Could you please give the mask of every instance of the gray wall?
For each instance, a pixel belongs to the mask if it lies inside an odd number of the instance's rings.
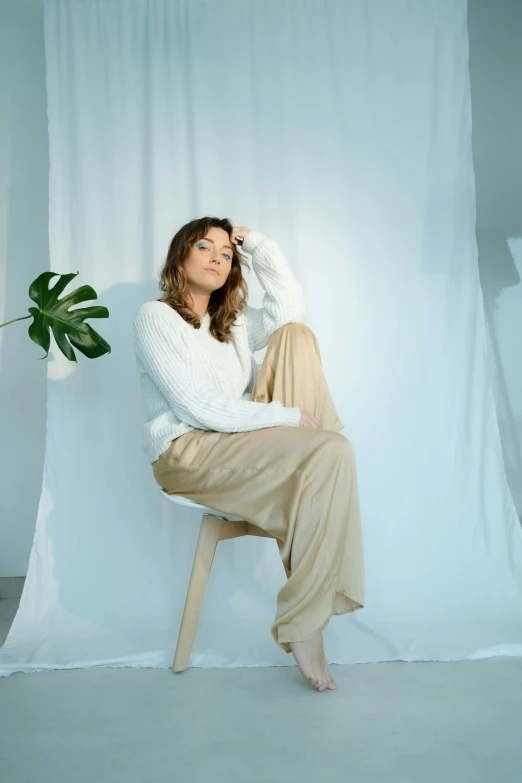
[[[468,27],[470,43],[470,73],[473,131],[473,157],[476,181],[477,215],[476,225],[480,275],[488,333],[488,346],[490,373],[493,383],[507,478],[520,516],[522,515],[522,186],[522,0],[468,0]]]
[[[27,294],[30,282],[49,267],[48,226],[48,147],[42,0],[0,0],[0,323],[28,314],[28,307],[34,304]],[[27,329],[31,319],[12,324],[0,329],[0,577],[26,575],[41,488],[45,438],[46,400],[46,361],[38,361],[44,352],[28,338]]]

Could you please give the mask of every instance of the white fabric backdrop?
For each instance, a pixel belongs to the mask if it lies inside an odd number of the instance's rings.
[[[199,515],[173,509],[161,497],[140,444],[143,411],[130,338],[130,321],[141,301],[157,297],[157,274],[172,235],[186,220],[208,214],[228,217],[277,238],[305,289],[308,325],[316,332],[333,396],[357,455],[366,564],[367,606],[354,614],[333,618],[324,633],[327,658],[337,663],[401,660],[451,660],[498,655],[522,655],[522,536],[506,481],[486,357],[485,331],[476,255],[465,0],[335,2],[227,1],[45,2],[51,172],[50,227],[52,271],[81,271],[73,286],[91,283],[112,315],[93,324],[113,346],[112,354],[91,362],[80,354],[75,366],[54,349],[48,365],[48,428],[42,495],[27,578],[18,613],[0,656],[0,673],[89,666],[171,666],[198,532]],[[191,666],[254,666],[294,664],[269,636],[277,592],[286,579],[274,541],[240,539],[219,544],[201,616]],[[253,273],[249,278],[252,304],[261,305],[262,292]]]

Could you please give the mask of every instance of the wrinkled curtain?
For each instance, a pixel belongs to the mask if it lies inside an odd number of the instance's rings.
[[[200,215],[218,215],[277,239],[305,292],[308,324],[319,340],[325,373],[340,417],[357,456],[366,568],[366,607],[352,614],[332,618],[324,633],[329,662],[450,660],[522,653],[522,536],[506,479],[486,355],[486,338],[474,232],[475,202],[472,158],[465,0],[280,1],[45,0],[45,21],[50,149],[50,243],[52,272],[80,271],[71,286],[92,284],[111,317],[92,324],[113,347],[109,356],[69,363],[54,345],[48,361],[47,441],[41,499],[25,588],[13,626],[0,655],[0,674],[77,666],[171,666],[201,519],[190,509],[176,509],[162,497],[140,444],[144,412],[131,343],[130,323],[140,303],[159,296],[157,276],[171,238],[182,224]],[[257,666],[294,664],[269,636],[278,591],[286,580],[275,541],[248,537],[219,543],[191,657],[191,666]],[[261,307],[262,291],[253,271],[248,277],[251,304]]]

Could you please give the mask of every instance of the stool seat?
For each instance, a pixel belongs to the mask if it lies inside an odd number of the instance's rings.
[[[202,514],[198,540],[178,638],[172,671],[181,672],[188,667],[202,604],[217,545],[221,541],[248,535],[271,538],[275,538],[272,534],[241,518],[215,510],[191,500],[179,494],[170,494],[160,487],[161,494],[174,505],[196,510]]]
[[[225,519],[233,521],[243,521],[241,518],[221,512],[217,512],[209,507],[200,504],[190,499],[178,494],[170,494],[161,488],[160,489],[161,493],[170,501],[178,505],[192,508],[192,509],[200,511],[204,513],[216,514]]]

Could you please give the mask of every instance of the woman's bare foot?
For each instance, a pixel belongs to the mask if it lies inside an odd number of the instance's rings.
[[[336,690],[338,687],[328,670],[327,663],[324,652],[322,632],[311,639],[297,642],[290,642],[289,645],[301,672],[311,683],[317,690],[322,691],[329,689]]]

